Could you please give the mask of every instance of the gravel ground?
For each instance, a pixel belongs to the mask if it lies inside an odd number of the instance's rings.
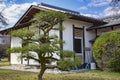
[[[40,70],[41,69],[33,68],[29,67],[31,66],[23,66],[25,67],[17,66],[1,66],[0,69],[9,69],[13,70],[26,71],[35,72],[39,72]],[[55,68],[56,69],[48,69],[44,72],[47,73],[51,73],[55,74],[62,73],[61,71]]]
[[[13,70],[26,71],[35,72],[39,72],[41,70],[35,67],[27,66],[20,65],[18,66],[14,65],[10,65],[12,66],[1,66],[0,69],[9,69]],[[46,73],[57,74],[63,73],[67,73],[80,72],[89,71],[85,69],[76,70],[66,71],[61,71],[56,68],[54,69],[48,69],[44,72]]]

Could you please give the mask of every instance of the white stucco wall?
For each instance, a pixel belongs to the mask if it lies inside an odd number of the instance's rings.
[[[74,27],[83,28],[84,25],[85,28],[85,47],[87,47],[91,48],[91,43],[88,41],[94,38],[95,37],[95,33],[91,31],[86,31],[87,28],[92,26],[93,24],[81,21],[73,20],[66,20],[68,21],[64,21],[63,25],[65,28],[63,31],[63,39],[65,42],[65,43],[63,47],[64,50],[69,50],[73,51],[73,24],[74,26]],[[74,54],[77,55],[75,56],[81,59],[83,63],[83,52],[82,50],[82,54],[78,53]]]
[[[29,59],[29,65],[38,65],[40,64],[36,61],[32,59]],[[36,52],[30,51],[31,55],[32,55],[36,58],[38,58],[38,56]],[[25,62],[25,61],[24,60],[24,62]]]
[[[87,48],[91,48],[92,46],[92,45],[89,41],[94,39],[96,36],[95,31],[86,31],[86,29],[89,27],[85,27],[85,46]]]
[[[20,53],[11,53],[10,56],[11,54],[10,59],[10,64],[21,64]]]
[[[22,40],[18,37],[11,37],[11,48],[16,47],[21,47],[22,45]]]
[[[11,54],[10,59],[10,63],[13,64],[21,64],[20,53],[11,53],[10,56]],[[16,47],[21,47],[22,46],[21,43],[21,39],[17,37],[11,37],[11,48]]]
[[[20,57],[21,53],[11,53],[10,59],[10,63],[13,64],[23,64],[27,65],[28,64],[28,60],[26,58],[22,58],[22,61]],[[20,38],[16,37],[12,37],[11,40],[11,48],[16,47],[21,47],[22,45],[22,40]],[[40,64],[35,61],[30,59],[29,61],[30,65],[38,65]],[[32,54],[36,57],[38,57],[36,53],[35,52],[31,52],[31,54]]]
[[[83,28],[84,25],[85,29],[85,47],[91,47],[91,43],[88,41],[95,37],[95,33],[91,31],[86,31],[86,27],[87,28],[92,26],[92,24],[86,22],[74,20],[68,20],[66,21],[65,21],[63,25],[64,25],[65,29],[63,31],[63,40],[67,43],[64,44],[63,49],[67,50],[65,49],[69,50],[73,50],[73,24],[75,27],[82,28]]]
[[[92,24],[86,22],[74,20],[69,19],[69,20],[64,21],[63,25],[65,29],[63,31],[63,39],[65,42],[64,46],[63,44],[63,49],[65,50],[69,50],[73,51],[73,24],[75,27],[82,28],[83,28],[84,25],[86,30],[86,28],[93,26],[92,25]],[[91,47],[91,45],[89,41],[90,40],[95,37],[95,36],[94,32],[90,31],[86,31],[85,29],[85,43],[85,47]],[[21,39],[20,38],[12,37],[11,40],[11,47],[17,47],[15,46],[21,47],[22,46],[21,43]],[[18,56],[21,54],[18,53],[11,53],[11,64],[21,64],[21,62],[22,61],[18,60]],[[59,31],[57,30],[53,30],[49,33],[49,35],[53,35],[56,34],[59,38]],[[39,64],[33,60],[29,60],[30,65],[34,65]],[[23,59],[23,64],[27,64],[28,63],[26,59]],[[81,58],[83,54],[76,54],[77,56]],[[59,56],[57,55],[55,55],[53,56],[59,58]],[[57,24],[56,27],[58,26]]]
[[[50,31],[49,34],[50,36],[55,35],[57,35],[59,39],[59,30],[54,30],[54,29]],[[59,25],[55,25],[54,28],[58,29],[59,27]]]

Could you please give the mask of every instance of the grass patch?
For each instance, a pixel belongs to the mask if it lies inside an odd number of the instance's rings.
[[[44,76],[44,80],[120,80],[120,73],[109,72],[99,71],[87,71],[89,72],[76,73],[62,74],[45,74]],[[28,72],[20,71],[10,70],[6,70],[0,69],[0,80],[37,80],[37,74],[39,73]]]
[[[8,58],[3,58],[5,59],[1,59],[0,64],[0,66],[8,66],[9,64]]]
[[[10,70],[6,70],[0,69],[0,80],[37,80],[37,73],[26,72],[20,71]]]

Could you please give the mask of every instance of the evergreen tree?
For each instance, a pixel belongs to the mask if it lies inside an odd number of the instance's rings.
[[[22,47],[15,47],[10,50],[12,52],[20,52],[22,57],[26,57],[26,58],[35,60],[36,61],[40,64],[40,72],[38,76],[38,80],[42,80],[42,77],[45,71],[48,67],[46,64],[50,64],[51,62],[56,61],[56,62],[60,60],[61,59],[59,59],[53,56],[55,55],[55,54],[59,56],[62,55],[67,52],[67,53],[70,52],[71,55],[71,52],[73,56],[74,52],[69,51],[64,51],[61,49],[61,45],[65,42],[63,41],[59,38],[58,37],[58,36],[54,34],[55,35],[50,35],[50,31],[54,29],[55,28],[60,29],[58,30],[62,30],[63,28],[62,24],[64,20],[68,19],[69,17],[65,14],[61,12],[53,11],[48,10],[48,11],[41,12],[37,13],[34,17],[34,21],[35,20],[29,28],[25,28],[17,30],[12,31],[11,34],[12,36],[21,38],[22,40]],[[35,57],[35,55],[31,52],[37,52],[35,53],[39,56],[37,57]],[[72,66],[74,65],[72,64],[71,64]],[[57,27],[54,26],[56,25]],[[57,26],[58,25],[60,26]]]

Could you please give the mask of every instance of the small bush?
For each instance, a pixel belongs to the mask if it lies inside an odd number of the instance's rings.
[[[116,71],[120,71],[120,30],[116,31],[113,31],[105,33],[98,38],[97,39],[94,44],[92,49],[93,55],[99,67],[103,69],[108,69]]]
[[[74,56],[75,52],[67,50],[64,50],[63,53],[64,53],[63,56],[65,57],[69,57]]]
[[[74,51],[64,50],[63,53],[63,59],[60,59],[59,63],[58,61],[58,67],[60,70],[64,70],[67,71],[71,69],[71,68],[80,64],[81,64],[81,63],[80,59],[76,58],[73,57],[75,53]]]
[[[73,59],[68,58],[64,59],[63,60],[61,59],[58,63],[58,68],[61,70],[67,71],[71,69],[71,68],[80,64],[81,63],[80,59],[77,58]]]
[[[67,71],[68,70],[74,65],[73,62],[73,60],[69,59],[61,60],[63,59],[61,59],[58,64],[58,67],[59,69]]]

